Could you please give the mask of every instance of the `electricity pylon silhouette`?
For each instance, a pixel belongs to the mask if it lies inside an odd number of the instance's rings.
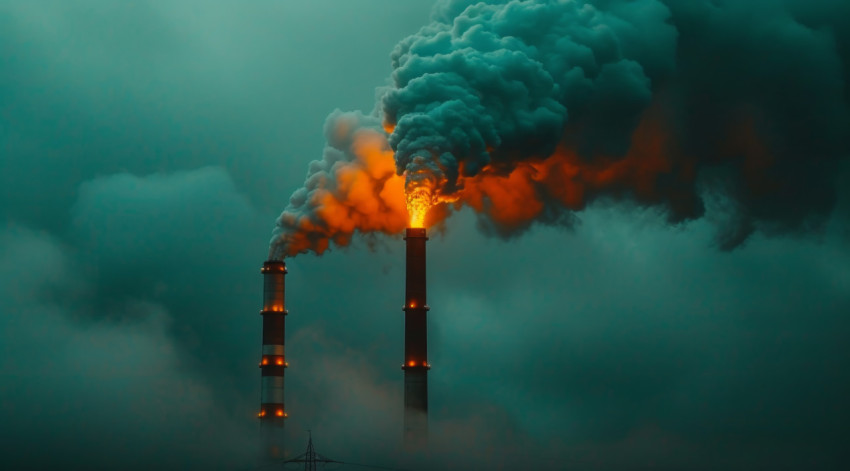
[[[342,464],[343,462],[327,458],[321,455],[316,452],[312,443],[312,435],[310,430],[308,430],[308,444],[307,451],[303,454],[291,459],[284,461],[285,464],[292,463],[304,463],[305,467],[304,466],[305,471],[317,471],[317,464],[339,463]]]

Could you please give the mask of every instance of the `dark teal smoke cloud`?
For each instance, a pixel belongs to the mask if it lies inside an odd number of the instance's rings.
[[[625,180],[591,190],[580,207],[566,207],[541,188],[538,196],[548,205],[543,222],[571,220],[550,215],[582,209],[585,203],[600,198],[632,198],[642,204],[663,206],[673,222],[697,218],[704,214],[706,193],[716,195],[726,209],[718,234],[720,247],[733,248],[754,232],[797,232],[819,227],[835,205],[835,175],[848,152],[848,86],[850,3],[824,0],[798,2],[671,0],[517,1],[448,1],[439,6],[431,23],[398,44],[392,54],[393,85],[381,98],[381,107],[396,157],[398,173],[407,172],[407,190],[424,186],[447,198],[462,190],[463,177],[474,176],[484,169],[507,174],[520,162],[547,159],[560,145],[575,152],[588,167],[625,158],[633,142],[638,123],[650,116],[664,130],[671,144],[662,149],[671,169],[655,176],[652,192],[636,192]],[[511,227],[488,221],[484,214],[483,225],[506,237],[529,227]]]

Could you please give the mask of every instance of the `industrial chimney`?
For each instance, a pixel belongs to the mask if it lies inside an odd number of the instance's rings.
[[[428,239],[424,228],[406,228],[406,283],[404,313],[405,311],[405,340],[404,363],[402,367],[404,371],[404,438],[406,446],[413,447],[424,445],[427,441],[428,429],[428,398],[427,375],[430,366],[427,360],[427,313],[429,309],[426,303],[426,243]]]
[[[271,260],[264,262],[261,272],[264,278],[264,290],[262,316],[263,322],[261,367],[261,393],[259,417],[267,458],[283,458],[284,444],[284,421],[287,415],[284,403],[284,372],[288,364],[285,359],[284,343],[285,335],[285,317],[288,313],[285,307],[285,277],[287,270],[284,261]]]

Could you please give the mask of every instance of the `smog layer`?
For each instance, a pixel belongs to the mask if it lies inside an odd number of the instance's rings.
[[[842,470],[850,460],[850,348],[850,196],[841,153],[848,94],[849,3],[844,0],[597,1],[585,10],[572,3],[542,5],[539,29],[502,18],[533,14],[533,3],[466,5],[462,3],[318,0],[308,1],[0,1],[0,469],[170,470],[255,468],[257,454],[262,275],[272,223],[284,212],[293,218],[279,254],[324,253],[287,258],[287,444],[303,453],[309,428],[320,453],[337,459],[405,469]],[[406,456],[401,450],[401,377],[404,229],[411,222],[405,189],[427,189],[429,341],[430,457]],[[506,73],[510,56],[518,70],[479,95],[464,83]],[[439,97],[441,83],[473,105],[477,116]],[[570,14],[578,17],[560,43],[546,40]],[[451,127],[425,127],[436,112],[458,114]],[[530,142],[525,122],[554,123]],[[422,170],[424,186],[408,186],[406,166]],[[417,137],[444,143],[416,151]],[[582,91],[564,88],[567,69]],[[324,188],[326,214],[313,206]],[[411,151],[401,167],[395,162],[398,149]],[[535,80],[541,70],[552,76],[551,85]]]

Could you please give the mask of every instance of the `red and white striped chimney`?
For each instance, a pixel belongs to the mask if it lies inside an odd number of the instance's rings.
[[[263,323],[261,367],[261,395],[259,416],[267,454],[271,458],[283,457],[284,443],[284,422],[287,417],[284,401],[284,373],[288,364],[285,358],[285,317],[288,312],[285,307],[285,276],[287,272],[285,262],[278,260],[267,260],[263,265],[261,272],[264,278],[264,290],[262,315]]]

